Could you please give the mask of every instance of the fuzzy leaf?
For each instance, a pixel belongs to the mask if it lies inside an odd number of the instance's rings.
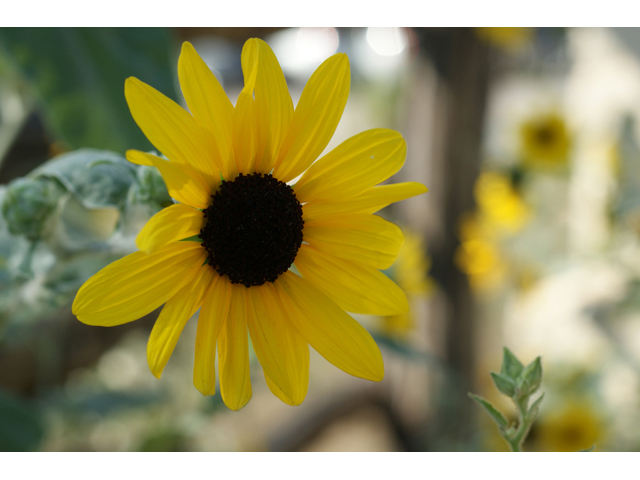
[[[528,414],[529,417],[531,422],[533,422],[537,416],[539,411],[540,405],[543,399],[544,395],[544,393],[537,399],[536,399],[529,409]]]
[[[524,370],[521,375],[521,380],[518,386],[520,391],[527,395],[530,395],[538,389],[542,380],[542,374],[541,357],[537,357],[534,361],[529,364]]]
[[[508,425],[508,421],[501,412],[496,409],[491,403],[479,396],[469,393],[469,397],[478,403],[491,417],[496,423],[501,430],[506,429]]]
[[[496,387],[500,392],[509,397],[513,397],[516,392],[516,387],[515,383],[512,379],[507,376],[502,374],[498,374],[494,372],[490,372],[491,376]]]
[[[510,350],[505,347],[503,349],[503,360],[501,370],[501,374],[514,380],[518,377],[524,368],[523,364],[520,362]]]

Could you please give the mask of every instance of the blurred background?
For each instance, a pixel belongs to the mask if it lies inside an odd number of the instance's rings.
[[[0,28],[0,451],[503,451],[506,447],[489,419],[467,396],[469,390],[484,396],[515,418],[515,411],[493,386],[489,371],[499,371],[505,345],[525,364],[542,355],[544,403],[524,449],[538,451],[576,451],[594,446],[597,451],[637,451],[640,447],[640,81],[640,29],[544,28],[195,28],[164,29]],[[125,162],[125,149],[153,149],[131,118],[124,97],[124,79],[133,75],[184,105],[177,80],[177,60],[182,41],[190,40],[234,101],[243,86],[240,55],[244,40],[259,36],[271,45],[282,66],[295,104],[310,74],[335,51],[348,53],[352,72],[350,99],[329,149],[367,128],[386,127],[401,131],[409,146],[406,165],[391,181],[421,181],[431,191],[382,210],[380,214],[401,226],[407,238],[396,263],[386,273],[407,292],[412,309],[409,315],[381,318],[356,316],[381,346],[387,374],[381,383],[366,382],[341,372],[312,351],[310,389],[302,406],[289,408],[270,393],[255,357],[252,363],[253,400],[238,413],[226,409],[219,396],[204,397],[191,385],[196,318],[189,322],[160,381],[153,377],[146,364],[146,343],[157,312],[133,323],[105,329],[83,325],[70,312],[78,287],[101,267],[135,250],[134,237],[150,216],[172,202],[157,171]]]

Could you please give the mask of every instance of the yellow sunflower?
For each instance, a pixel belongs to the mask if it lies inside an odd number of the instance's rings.
[[[534,32],[533,28],[523,27],[476,27],[475,31],[479,38],[496,47],[509,51],[515,51],[520,49],[524,46],[531,42]]]
[[[258,39],[249,39],[243,49],[241,58],[245,84],[234,107],[211,71],[188,42],[184,42],[178,64],[179,79],[189,112],[137,78],[126,79],[125,95],[133,117],[146,136],[169,160],[135,150],[126,152],[129,162],[157,166],[175,203],[151,218],[136,239],[139,250],[108,266],[89,279],[79,290],[72,309],[80,321],[90,325],[111,326],[133,321],[165,304],[151,332],[147,352],[149,367],[159,378],[188,319],[200,308],[195,349],[194,384],[203,395],[215,394],[216,346],[221,396],[228,408],[239,410],[251,399],[248,335],[272,392],[285,403],[298,406],[306,397],[309,375],[309,345],[337,367],[354,376],[380,382],[384,374],[383,358],[371,335],[346,312],[387,315],[408,311],[407,299],[401,289],[378,270],[391,266],[404,239],[400,228],[372,213],[391,203],[425,192],[425,186],[414,182],[375,186],[402,168],[407,146],[399,132],[374,128],[350,138],[316,161],[333,135],[346,104],[350,83],[349,58],[340,52],[324,61],[309,79],[294,110],[283,73],[269,45]]]
[[[554,113],[534,117],[522,124],[520,131],[521,149],[525,162],[531,166],[538,167],[548,167],[561,166],[566,164],[571,146],[571,140],[569,132],[563,118]]]
[[[603,422],[594,405],[588,402],[579,400],[572,400],[556,411],[552,412],[540,419],[537,429],[536,442],[536,448],[542,451],[559,452],[574,452],[590,448],[602,441],[604,434]]]
[[[514,234],[523,228],[530,216],[529,210],[519,194],[513,186],[511,180],[506,176],[497,172],[485,171],[480,174],[474,186],[474,194],[480,214],[491,230],[495,230],[499,234]]]

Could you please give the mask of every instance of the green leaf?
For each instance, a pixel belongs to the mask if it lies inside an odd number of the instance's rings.
[[[2,213],[7,223],[8,231],[14,235],[22,235],[32,241],[38,241],[46,227],[47,220],[57,207],[58,201],[65,192],[63,188],[55,181],[46,179],[34,179],[21,177],[13,180],[8,186],[2,204]]]
[[[501,374],[514,380],[516,380],[522,371],[524,367],[522,363],[510,352],[510,350],[505,347],[503,349],[503,360],[501,370]]]
[[[174,82],[176,63],[172,56],[172,38],[169,30],[161,28],[0,28],[0,51],[29,82],[42,102],[46,118],[58,137],[72,148],[89,147],[123,151],[129,147],[147,151],[151,146],[131,117],[124,95],[124,80],[133,75],[171,98],[176,99]]]
[[[44,430],[41,418],[37,410],[26,401],[15,397],[4,390],[0,390],[0,451],[31,451],[36,450],[44,435]]]
[[[533,422],[537,416],[539,412],[540,405],[543,399],[544,395],[544,393],[537,399],[536,399],[529,409],[528,414],[527,414],[530,420],[530,422]]]
[[[538,389],[542,380],[542,374],[541,357],[537,357],[534,361],[529,364],[523,371],[521,375],[521,380],[518,385],[520,391],[526,395],[530,395]]]
[[[468,396],[478,403],[491,417],[495,421],[499,428],[503,430],[507,428],[508,424],[507,420],[501,412],[494,407],[491,403],[479,396],[469,393]]]
[[[516,392],[516,387],[515,382],[508,377],[504,375],[495,373],[496,372],[490,372],[491,376],[496,387],[500,392],[509,397],[513,397]]]
[[[82,149],[60,155],[42,165],[32,172],[29,176],[33,178],[43,177],[56,179],[87,208],[122,207],[126,201],[130,186],[136,181],[136,167],[130,163],[122,156],[110,151],[90,149]]]

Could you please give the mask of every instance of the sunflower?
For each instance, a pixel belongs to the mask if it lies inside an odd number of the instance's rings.
[[[400,170],[406,155],[406,144],[399,132],[374,128],[350,138],[319,159],[337,127],[349,94],[350,70],[347,55],[339,53],[325,60],[308,80],[295,110],[281,69],[269,45],[258,39],[247,40],[241,58],[245,84],[234,107],[217,80],[189,42],[183,44],[178,64],[179,79],[189,112],[137,78],[126,79],[124,93],[133,117],[146,136],[167,159],[132,149],[126,152],[128,161],[158,168],[175,203],[153,216],[135,239],[139,250],[104,268],[82,285],[71,308],[80,321],[90,325],[111,326],[133,321],[165,304],[150,334],[147,351],[150,371],[159,378],[188,319],[200,309],[197,326],[193,380],[195,386],[204,396],[216,393],[216,347],[221,397],[228,407],[237,411],[250,400],[252,393],[249,371],[249,336],[270,390],[285,403],[298,406],[305,398],[309,377],[309,345],[337,367],[354,376],[379,382],[385,376],[382,356],[370,334],[346,312],[389,315],[408,311],[407,299],[401,289],[380,271],[392,265],[404,238],[399,227],[372,213],[391,203],[425,192],[425,186],[414,182],[375,186]]]
[[[487,225],[489,229],[500,235],[513,235],[522,229],[530,217],[530,211],[508,177],[500,173],[492,171],[485,171],[480,174],[474,186],[474,193],[479,213]]]
[[[534,117],[523,123],[520,129],[520,137],[522,154],[526,163],[531,166],[536,167],[551,167],[562,166],[566,164],[568,160],[568,156],[571,146],[571,139],[566,125],[563,119],[559,114],[551,113]]]
[[[546,416],[540,419],[535,438],[535,445],[538,450],[556,452],[574,452],[591,448],[601,442],[604,436],[604,424],[595,406],[585,400],[571,400],[559,410],[550,413]]]
[[[531,42],[534,32],[533,28],[523,27],[476,27],[475,32],[479,38],[491,45],[506,51],[516,51],[522,48]]]

